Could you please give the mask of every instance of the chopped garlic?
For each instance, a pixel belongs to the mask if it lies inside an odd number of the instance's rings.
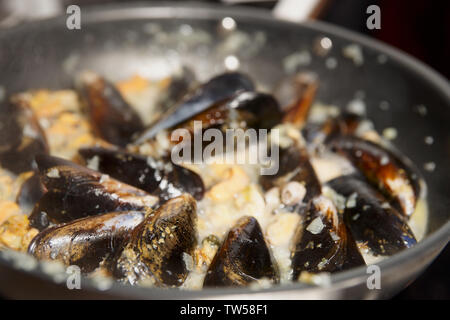
[[[99,169],[99,162],[100,160],[98,156],[94,156],[94,157],[88,160],[87,163],[87,168],[92,169],[90,170],[98,171]]]
[[[51,168],[47,174],[48,177],[51,178],[60,178],[59,170],[56,168]]]
[[[316,217],[307,227],[306,230],[313,234],[318,234],[323,231],[324,225],[320,217]]]
[[[346,203],[346,207],[349,208],[354,208],[356,207],[357,193],[355,192],[351,194],[348,198]]]
[[[194,262],[192,256],[185,252],[183,252],[182,255],[183,260],[185,264],[187,270],[190,271],[194,270]]]
[[[280,205],[280,193],[279,188],[275,187],[267,191],[264,196],[266,204],[267,210],[270,211],[271,211]]]
[[[286,205],[294,205],[299,203],[302,201],[306,194],[306,189],[304,185],[300,183],[295,181],[291,181],[284,186],[282,190],[281,195],[282,202]]]

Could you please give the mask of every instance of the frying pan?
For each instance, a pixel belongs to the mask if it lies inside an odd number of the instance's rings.
[[[54,270],[21,254],[0,253],[0,291],[2,295],[13,298],[143,298],[147,299],[200,298],[242,299],[247,298],[274,299],[363,298],[388,298],[407,286],[427,267],[448,242],[450,233],[450,199],[448,191],[450,154],[450,87],[448,81],[418,61],[388,46],[334,26],[318,22],[298,24],[276,20],[264,11],[191,4],[164,4],[109,5],[96,8],[82,8],[82,30],[68,30],[64,16],[0,31],[0,83],[6,92],[10,93],[36,88],[58,89],[71,87],[74,74],[80,69],[92,69],[114,81],[135,74],[156,79],[168,75],[182,63],[196,70],[200,81],[225,70],[224,59],[230,55],[238,59],[241,70],[251,75],[261,88],[270,90],[292,70],[286,67],[299,53],[310,58],[297,59],[296,69],[314,70],[320,77],[320,86],[316,100],[343,108],[356,96],[364,99],[368,114],[379,131],[389,127],[396,127],[398,135],[394,142],[420,168],[428,186],[429,218],[425,239],[412,248],[397,254],[379,263],[381,271],[381,289],[367,289],[367,268],[361,267],[332,275],[329,286],[315,287],[299,283],[255,291],[250,289],[209,289],[191,292],[173,289],[139,288],[112,283],[99,283],[87,278],[81,280],[81,290],[67,290],[64,270]],[[232,40],[220,26],[223,17],[232,17],[236,22],[240,37]],[[357,63],[342,54],[344,48],[354,43],[362,50],[363,64]],[[332,48],[325,57],[314,53],[313,46],[322,37],[328,37],[332,42]],[[426,136],[432,136],[435,142],[430,146],[423,141]],[[424,164],[433,162],[435,170],[424,170]],[[379,108],[381,104],[390,106],[388,111]]]

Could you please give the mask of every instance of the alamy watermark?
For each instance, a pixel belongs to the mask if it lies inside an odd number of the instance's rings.
[[[77,289],[80,290],[81,288],[81,270],[79,266],[75,265],[71,265],[67,267],[66,272],[68,275],[66,282],[66,285],[69,290]]]
[[[69,5],[66,10],[66,13],[68,16],[66,20],[66,25],[69,30],[81,30],[81,8],[77,5]],[[369,16],[366,21],[366,25],[369,30],[381,29],[381,11],[379,5],[371,5],[367,7],[366,12]]]
[[[381,11],[379,6],[375,5],[371,5],[367,7],[366,12],[366,13],[371,15],[366,19],[366,25],[369,30],[380,29],[381,29]]]
[[[66,20],[66,25],[69,30],[80,30],[81,28],[81,10],[79,6],[77,5],[69,5],[66,10],[66,12],[68,16]]]
[[[380,290],[381,288],[381,270],[379,266],[377,265],[369,265],[368,267],[367,265],[366,273],[371,275],[367,278],[366,284],[368,289],[371,290]]]

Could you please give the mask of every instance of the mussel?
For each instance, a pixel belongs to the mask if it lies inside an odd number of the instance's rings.
[[[188,159],[192,155],[198,155],[198,151],[203,151],[207,148],[211,148],[210,141],[214,139],[214,143],[222,143],[222,147],[229,151],[229,147],[236,149],[234,138],[250,145],[257,144],[259,140],[250,138],[246,140],[246,134],[250,133],[243,130],[251,128],[257,137],[258,134],[257,129],[270,129],[281,121],[282,114],[277,102],[271,95],[257,92],[242,91],[230,98],[214,104],[206,110],[179,124],[169,130],[170,139],[173,144],[179,144],[171,151],[178,156],[185,152],[189,152]],[[214,156],[223,156],[216,154],[217,150],[214,150]],[[197,140],[203,136],[205,138]]]
[[[280,278],[278,267],[265,240],[260,225],[254,217],[247,216],[239,219],[230,231],[212,261],[204,279],[204,287],[243,286],[262,279],[266,279],[274,283],[278,283]]]
[[[35,154],[47,154],[49,149],[45,135],[37,119],[31,109],[25,101],[16,96],[0,103],[0,162],[1,166],[17,174],[35,169],[34,158]]]
[[[283,120],[285,122],[294,125],[299,128],[303,126],[307,119],[308,114],[314,100],[318,87],[318,82],[317,75],[312,73],[302,72],[285,79],[278,87],[275,91],[275,96],[280,103],[285,113]]]
[[[386,198],[377,190],[370,185],[364,178],[358,175],[348,175],[336,178],[327,183],[332,188],[339,194],[347,198],[346,205],[344,212],[344,221],[347,226],[356,240],[366,245],[374,255],[391,255],[403,249],[409,248],[417,242],[412,232],[407,223],[407,218],[403,215],[395,208],[391,206]]]
[[[248,91],[244,91],[238,93],[230,98],[212,105],[212,106],[175,127],[188,129],[190,132],[194,132],[194,121],[198,121],[202,123],[202,128],[206,129],[211,127],[228,128],[248,127],[258,129],[269,129],[279,123],[282,117],[282,113],[276,100],[271,95],[263,93]]]
[[[111,178],[98,172],[78,165],[67,160],[44,155],[35,157],[39,168],[41,181],[48,191],[44,195],[35,206],[30,217],[30,224],[41,231],[50,224],[57,224],[88,216],[117,211],[144,210],[155,205],[158,199],[144,191]]]
[[[331,118],[322,123],[317,123],[311,122],[306,124],[302,131],[303,135],[308,143],[314,145],[327,144],[334,139],[342,136],[351,135],[356,135],[358,129],[364,119],[362,116],[355,113],[344,111],[340,115]]]
[[[419,175],[407,164],[408,160],[404,160],[380,145],[363,139],[352,136],[342,136],[332,140],[330,145],[333,150],[344,156],[354,164],[374,186],[378,187],[388,198],[392,200],[394,206],[407,217],[411,216],[415,210],[417,200],[420,195],[420,182]]]
[[[302,146],[301,146],[299,141],[294,141],[292,145],[288,147],[280,149],[279,158],[279,171],[274,175],[264,175],[260,177],[260,182],[264,190],[268,190],[274,187],[278,187],[281,189],[290,182],[297,182],[303,184],[306,189],[306,193],[303,199],[304,204],[308,202],[317,196],[321,194],[321,185],[313,168],[309,160],[309,157],[306,149]]]
[[[65,266],[74,265],[79,266],[82,272],[87,273],[94,271],[104,261],[111,258],[128,240],[133,229],[143,221],[144,217],[144,213],[139,211],[125,211],[121,212],[113,212],[102,215],[83,218],[64,224],[50,227],[41,232],[33,239],[28,248],[28,252],[39,259],[46,260],[56,260],[62,262]]]
[[[293,279],[297,280],[301,273],[305,271],[313,273],[324,272],[334,272],[343,270],[358,265],[364,265],[365,263],[354,241],[348,233],[343,221],[339,217],[338,212],[332,201],[324,196],[318,196],[311,201],[302,221],[297,228],[294,236],[291,251],[293,274]]]
[[[161,119],[151,126],[136,140],[136,144],[142,143],[156,136],[157,133],[166,129],[172,128],[181,123],[204,111],[214,104],[229,98],[241,91],[252,91],[254,87],[253,83],[247,76],[240,73],[226,73],[214,77],[185,96],[185,98],[177,104],[172,107]]]
[[[196,201],[192,196],[185,194],[168,201],[153,213],[146,216],[145,220],[133,231],[129,242],[115,260],[113,271],[115,277],[131,284],[136,284],[141,281],[150,281],[161,287],[174,287],[182,285],[189,272],[187,259],[192,259],[193,253],[197,243],[196,218]]]
[[[110,83],[98,75],[89,71],[85,71],[78,77],[76,85],[77,89],[87,110],[91,124],[96,134],[105,140],[115,145],[124,146],[134,139],[133,137],[145,128],[137,112],[128,104],[114,85]]]
[[[150,157],[145,157],[140,155],[117,149],[109,149],[98,147],[79,149],[80,154],[86,161],[95,157],[98,162],[98,170],[109,175],[114,178],[136,187],[160,198],[160,200],[165,201],[180,195],[184,193],[188,193],[198,200],[202,200],[205,189],[203,181],[199,175],[188,169],[174,164],[168,159],[157,160]]]

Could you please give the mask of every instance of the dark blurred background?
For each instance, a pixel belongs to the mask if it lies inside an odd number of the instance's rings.
[[[421,60],[449,79],[450,75],[450,1],[412,0],[329,0],[324,1],[325,5],[317,19],[332,23],[372,37],[398,48]],[[48,16],[64,12],[65,6],[72,4],[85,5],[113,2],[128,2],[128,0],[0,0],[0,28],[22,23],[27,20]],[[393,299],[450,299],[450,286],[448,272],[450,268],[450,249],[448,246],[421,277]],[[200,0],[199,2],[211,3],[238,2],[243,5],[273,10],[278,1],[266,0]],[[368,16],[366,12],[367,6],[375,4],[381,8],[381,30],[368,30],[366,26],[366,20]]]

